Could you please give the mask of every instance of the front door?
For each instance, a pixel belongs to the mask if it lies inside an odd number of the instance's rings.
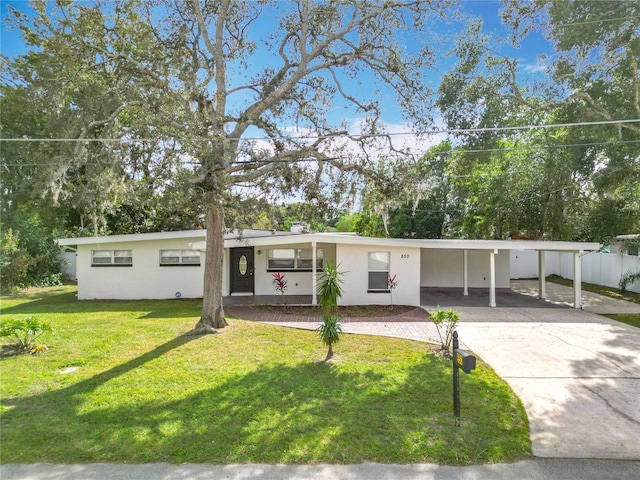
[[[254,293],[254,251],[253,247],[243,247],[241,248],[234,248],[230,249],[230,293]]]

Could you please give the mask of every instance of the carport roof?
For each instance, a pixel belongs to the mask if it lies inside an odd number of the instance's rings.
[[[316,233],[284,237],[280,237],[275,240],[269,237],[252,239],[247,243],[246,241],[226,240],[224,246],[229,247],[248,245],[257,245],[307,243],[311,242],[324,243],[332,243],[397,247],[408,247],[430,249],[485,250],[532,250],[581,252],[582,251],[595,251],[600,249],[600,244],[593,242],[574,242],[552,241],[522,240],[480,240],[458,239],[406,239],[365,237],[356,235],[325,233]]]

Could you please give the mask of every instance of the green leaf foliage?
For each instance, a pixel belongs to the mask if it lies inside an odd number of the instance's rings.
[[[430,312],[430,319],[435,325],[441,342],[440,349],[441,353],[446,356],[451,356],[452,354],[451,347],[453,339],[453,334],[460,318],[460,314],[452,309],[448,309],[444,310],[439,308],[434,312]]]
[[[22,350],[27,351],[32,347],[34,341],[42,335],[53,331],[51,325],[41,320],[34,316],[30,316],[22,319],[6,319],[0,320],[0,338],[8,338],[15,341],[15,346]]]
[[[323,322],[318,329],[319,335],[322,343],[328,347],[327,355],[325,360],[331,359],[333,355],[332,345],[338,342],[342,331],[341,326],[338,322],[338,301],[342,294],[342,285],[345,272],[340,271],[337,266],[327,262],[324,271],[319,276],[319,280],[317,288],[317,293],[323,312],[322,318]]]

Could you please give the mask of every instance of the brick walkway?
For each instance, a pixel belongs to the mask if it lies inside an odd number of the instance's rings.
[[[340,322],[345,333],[383,336],[401,338],[432,343],[440,343],[437,331],[433,323],[429,321],[427,312],[420,308],[416,308],[402,314],[382,317],[349,317],[341,318]],[[234,305],[225,308],[225,312],[230,316],[247,320],[257,321],[279,326],[309,330],[316,330],[321,323],[320,315],[301,315],[289,313],[285,313],[253,306],[238,306]]]

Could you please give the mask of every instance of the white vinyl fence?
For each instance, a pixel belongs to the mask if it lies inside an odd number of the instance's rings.
[[[73,280],[77,279],[76,273],[77,253],[75,252],[60,252],[59,256],[63,259],[64,263],[62,270],[62,274],[64,279]]]
[[[613,287],[618,287],[621,276],[628,272],[640,271],[640,257],[625,254],[593,252],[582,255],[582,281],[589,283]],[[534,251],[512,250],[510,258],[510,271],[512,279],[537,278],[538,274],[538,253]],[[547,251],[545,255],[545,274],[550,275],[554,274],[569,279],[573,279],[573,254],[569,252],[553,252]],[[637,282],[627,288],[628,290],[640,293],[640,283]]]

